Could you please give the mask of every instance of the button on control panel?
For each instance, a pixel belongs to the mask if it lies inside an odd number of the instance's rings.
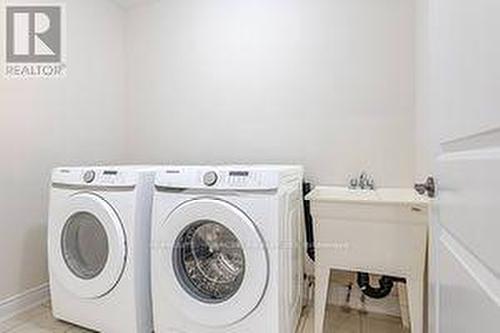
[[[247,171],[229,171],[228,176],[228,186],[234,188],[243,188],[247,187],[251,180],[250,173]]]
[[[203,177],[203,183],[207,186],[212,186],[216,184],[218,180],[218,176],[216,172],[212,171],[208,171],[210,172],[205,173]]]
[[[91,183],[95,180],[96,176],[96,172],[92,170],[87,170],[83,175],[83,181],[86,183]]]
[[[100,174],[99,180],[102,184],[106,184],[110,185],[119,184],[122,176],[118,171],[114,170],[104,170],[101,175]]]

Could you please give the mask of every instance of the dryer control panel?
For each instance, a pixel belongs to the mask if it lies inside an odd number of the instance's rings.
[[[57,168],[52,171],[52,183],[62,185],[86,186],[101,187],[132,187],[136,185],[138,181],[138,173],[131,170],[127,170],[118,168],[92,167],[86,168]]]
[[[270,170],[240,167],[205,167],[172,167],[158,171],[155,184],[160,187],[178,188],[185,189],[215,189],[222,190],[226,189],[237,190],[270,190],[278,188],[280,181],[280,173],[274,170]]]

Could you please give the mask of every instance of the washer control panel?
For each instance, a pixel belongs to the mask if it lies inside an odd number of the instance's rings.
[[[280,181],[280,172],[276,170],[259,169],[236,166],[212,167],[172,167],[159,171],[156,176],[155,185],[162,187],[184,189],[203,189],[226,190],[269,190],[278,188]]]
[[[135,186],[138,181],[138,173],[132,170],[113,168],[96,167],[94,168],[57,168],[52,171],[52,183],[62,185],[84,186],[103,187],[128,187]]]

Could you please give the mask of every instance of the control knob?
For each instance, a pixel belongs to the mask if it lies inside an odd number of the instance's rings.
[[[91,170],[89,170],[85,172],[83,176],[83,179],[85,183],[90,183],[94,181],[96,175],[95,171]]]
[[[218,179],[218,176],[216,172],[212,171],[205,173],[205,175],[203,177],[203,181],[206,186],[211,186],[215,185]]]

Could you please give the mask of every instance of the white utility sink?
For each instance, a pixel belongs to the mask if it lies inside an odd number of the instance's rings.
[[[308,195],[307,200],[315,201],[330,202],[362,203],[373,204],[393,204],[426,205],[428,204],[429,199],[423,196],[417,194],[415,190],[404,188],[382,188],[374,190],[369,190],[351,189],[344,187],[333,187],[321,186],[316,188]]]
[[[306,198],[311,204],[314,221],[316,256],[315,266],[316,284],[315,309],[315,333],[323,332],[324,313],[330,273],[335,270],[362,272],[405,278],[407,283],[411,333],[423,333],[424,288],[427,242],[428,209],[429,199],[419,195],[413,189],[395,188],[382,188],[375,190],[353,190],[341,187],[317,187]]]

